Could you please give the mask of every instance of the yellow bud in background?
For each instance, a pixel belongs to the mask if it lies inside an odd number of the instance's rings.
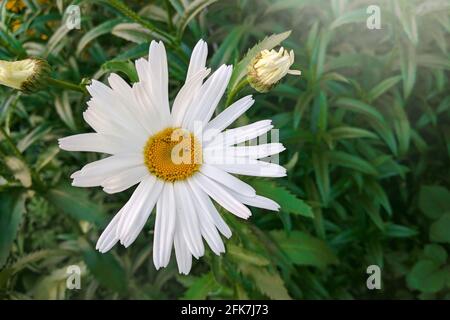
[[[259,92],[267,92],[275,86],[286,74],[301,75],[300,70],[290,70],[290,68],[294,62],[294,53],[291,49],[290,53],[282,47],[278,51],[274,50],[263,50],[252,60],[248,67],[247,74],[247,79],[252,87]]]
[[[13,62],[0,60],[0,85],[4,85],[28,93],[35,92],[46,86],[46,81],[50,72],[50,67],[46,60],[38,58],[29,58],[22,60]]]

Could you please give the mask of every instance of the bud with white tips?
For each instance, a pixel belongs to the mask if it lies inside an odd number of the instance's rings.
[[[48,78],[51,69],[47,61],[39,58],[28,58],[23,60],[13,62],[0,60],[0,85],[4,85],[21,91],[25,93],[31,93],[39,90],[47,85],[46,81]]]
[[[247,78],[251,86],[257,91],[262,93],[267,92],[275,86],[286,74],[297,75],[301,75],[301,71],[297,70],[290,70],[290,68],[294,62],[294,53],[291,49],[290,53],[282,47],[281,47],[279,51],[273,50],[264,50],[257,54],[255,58],[251,62],[248,67],[247,74]]]

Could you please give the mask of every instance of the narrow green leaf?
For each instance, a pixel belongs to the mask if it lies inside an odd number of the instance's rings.
[[[16,237],[16,235],[26,209],[25,204],[26,195],[22,192],[18,191],[9,191],[0,193],[0,268],[4,265],[9,255],[12,244]]]
[[[49,190],[47,196],[48,200],[60,211],[69,215],[77,220],[93,222],[100,226],[103,226],[105,222],[105,217],[102,212],[102,207],[88,197],[88,191],[79,188],[75,188],[69,185],[62,184]]]
[[[324,241],[313,237],[310,235],[300,231],[292,231],[288,237],[284,231],[272,231],[271,234],[275,241],[283,251],[294,264],[313,266],[323,268],[330,264],[337,264],[337,258],[333,252]]]

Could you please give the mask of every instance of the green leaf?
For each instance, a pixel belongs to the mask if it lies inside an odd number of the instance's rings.
[[[49,190],[47,194],[48,201],[54,205],[59,210],[64,213],[69,215],[75,219],[81,221],[87,221],[95,223],[99,226],[103,226],[105,222],[105,217],[102,212],[102,207],[91,199],[89,199],[88,191],[79,188],[75,188],[69,185],[62,184]]]
[[[260,51],[265,50],[270,50],[279,45],[283,41],[288,38],[292,31],[288,31],[278,34],[274,34],[266,38],[256,45],[250,49],[243,59],[236,65],[233,71],[228,87],[230,91],[234,90],[243,77],[246,75],[248,66],[251,61]]]
[[[352,155],[341,151],[329,151],[328,155],[330,163],[336,165],[348,168],[370,175],[378,175],[377,171],[375,167],[367,161],[357,156]]]
[[[345,13],[337,18],[330,26],[329,29],[332,30],[346,24],[360,22],[366,22],[368,16],[366,10],[367,9],[359,9],[361,10],[357,10]],[[366,27],[365,25],[362,27]]]
[[[363,115],[369,118],[380,122],[384,122],[384,119],[381,113],[374,108],[374,107],[363,102],[352,98],[338,98],[335,103],[335,104],[341,108],[343,108]]]
[[[106,72],[121,72],[125,74],[132,83],[138,82],[138,77],[137,72],[134,65],[131,61],[124,61],[112,60],[104,63],[101,67],[102,70]]]
[[[406,238],[415,236],[418,234],[417,230],[404,226],[391,223],[390,223],[386,225],[385,229],[385,233],[388,237],[399,238]]]
[[[439,186],[422,186],[420,190],[419,197],[419,207],[426,216],[432,219],[436,219],[445,213],[450,211],[450,192],[446,188]]]
[[[125,291],[127,287],[127,279],[125,271],[120,264],[111,253],[101,253],[94,250],[84,250],[83,254],[84,260],[87,266],[96,279],[104,286],[113,290],[120,293]]]
[[[312,159],[315,175],[316,181],[323,203],[327,206],[329,200],[330,186],[329,167],[329,163],[327,153],[324,152],[320,153],[313,153]]]
[[[450,243],[450,212],[443,214],[440,218],[431,225],[430,230],[430,238],[432,241],[444,243]]]
[[[434,261],[439,265],[443,265],[446,261],[448,257],[448,255],[445,249],[445,248],[440,245],[436,244],[430,244],[425,246],[424,251],[424,255],[428,258]]]
[[[399,151],[401,155],[405,154],[408,151],[411,138],[411,130],[410,125],[407,114],[406,115],[405,107],[403,103],[397,99],[393,104],[392,110],[394,117],[393,116],[394,127],[399,144]]]
[[[337,258],[333,252],[325,242],[301,231],[292,231],[288,237],[284,231],[272,231],[271,235],[282,250],[288,257],[292,263],[300,265],[305,265],[323,268],[330,264],[337,264]]]
[[[55,100],[55,107],[58,114],[61,119],[67,127],[74,131],[76,130],[76,126],[72,111],[72,110],[69,99],[68,92],[63,90],[62,94],[57,96]]]
[[[242,265],[238,267],[244,274],[253,279],[256,286],[260,292],[268,296],[269,298],[277,300],[290,300],[291,298],[288,293],[286,289],[282,279],[278,273],[274,272],[270,272],[266,269],[252,266],[248,265]]]
[[[199,277],[190,285],[188,290],[184,293],[184,298],[190,300],[202,300],[206,299],[211,292],[217,291],[221,287],[215,279],[213,274],[210,272]]]
[[[111,32],[112,34],[125,40],[139,44],[143,43],[147,43],[151,41],[156,35],[146,28],[141,25],[137,23],[121,23],[113,27]]]
[[[228,63],[233,52],[239,47],[239,43],[244,35],[247,29],[247,25],[238,25],[233,28],[224,39],[221,44],[217,50],[214,54],[211,60],[211,65],[218,66],[224,63]]]
[[[178,27],[178,33],[180,37],[189,23],[194,18],[207,7],[217,1],[218,0],[194,0],[186,7],[182,15],[177,19],[176,23]]]
[[[402,77],[398,75],[399,76],[394,76],[386,79],[381,82],[373,88],[372,88],[368,94],[368,99],[369,101],[373,101],[377,99],[377,98],[381,96],[397,84],[402,78]]]
[[[416,263],[412,269],[408,274],[406,279],[409,286],[414,289],[419,290],[426,293],[435,293],[441,290],[445,286],[448,275],[448,271],[444,269],[440,269],[438,264],[432,260],[421,260]]]
[[[108,20],[95,27],[91,29],[79,40],[76,51],[76,54],[79,55],[88,44],[97,38],[103,35],[107,34],[111,32],[115,26],[124,21],[122,20],[124,19],[119,18],[118,19]]]
[[[245,249],[246,248],[235,246],[237,245],[230,244],[228,245],[227,246],[227,253],[238,262],[243,262],[251,264],[258,266],[265,266],[269,264],[269,260],[262,256],[258,254]]]
[[[12,244],[16,237],[17,232],[25,212],[25,204],[26,196],[23,192],[17,191],[10,191],[6,192],[0,193],[0,268],[4,265],[9,255]]]
[[[328,131],[328,133],[333,140],[350,139],[360,138],[364,138],[379,139],[377,135],[370,131],[363,129],[355,127],[344,126],[340,126],[332,129]]]
[[[281,210],[293,214],[301,215],[307,217],[312,218],[313,214],[310,206],[290,192],[288,189],[273,182],[259,180],[252,183],[252,184],[258,194],[269,198],[277,202],[281,206]]]
[[[403,94],[405,99],[409,97],[414,87],[416,80],[416,76],[417,66],[415,48],[409,45],[407,46],[401,47],[401,68],[403,83]]]

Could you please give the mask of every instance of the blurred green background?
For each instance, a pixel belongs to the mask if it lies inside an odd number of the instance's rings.
[[[209,65],[215,68],[223,63],[237,64],[249,49],[267,36],[293,30],[283,46],[296,52],[294,68],[302,70],[302,77],[288,76],[268,94],[258,94],[247,87],[239,95],[255,94],[256,103],[237,123],[242,124],[270,118],[280,130],[280,140],[287,148],[279,160],[288,170],[287,178],[273,180],[247,179],[260,193],[281,203],[279,214],[252,208],[253,216],[246,222],[222,212],[234,233],[226,243],[227,253],[217,258],[209,249],[203,258],[195,262],[190,276],[179,276],[173,255],[168,268],[156,271],[152,262],[153,214],[145,230],[128,250],[117,245],[109,254],[100,255],[94,249],[95,243],[106,224],[130,196],[131,191],[109,196],[99,188],[83,189],[70,186],[69,175],[87,163],[98,159],[98,154],[61,152],[57,145],[57,138],[90,130],[82,119],[88,97],[80,93],[49,88],[31,96],[0,86],[0,263],[0,299],[7,299],[307,299],[450,299],[450,190],[450,82],[450,1],[377,0],[179,0],[125,1],[132,11],[116,10],[117,1],[21,1],[1,0],[0,5],[0,59],[13,60],[34,56],[46,58],[52,66],[54,77],[78,83],[85,78],[103,79],[111,72],[118,72],[131,83],[136,79],[132,60],[147,55],[149,42],[163,36],[169,56],[171,98],[183,83],[191,48],[201,37],[209,43]],[[70,4],[81,5],[81,29],[66,30],[63,13]],[[81,290],[66,289],[67,268],[77,264],[82,270]],[[367,290],[368,265],[381,266],[382,290]],[[381,10],[381,30],[371,30],[366,26],[368,5],[378,5]]]

